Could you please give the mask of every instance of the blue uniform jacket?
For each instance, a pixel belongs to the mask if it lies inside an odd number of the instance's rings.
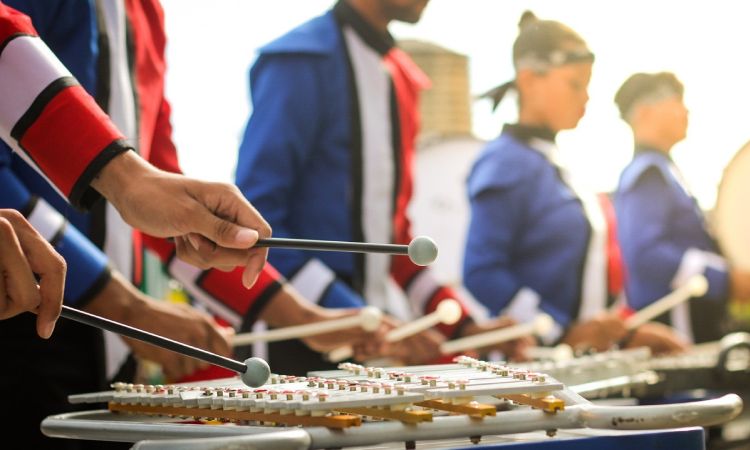
[[[44,220],[49,226],[60,227],[55,230],[47,230],[55,249],[65,258],[69,268],[66,278],[65,291],[65,303],[79,306],[93,297],[109,278],[107,259],[78,229],[85,232],[88,227],[88,215],[75,209],[61,196],[32,168],[23,161],[4,143],[0,141],[0,207],[18,209],[34,219]],[[88,0],[64,1],[5,0],[6,4],[30,16],[40,36],[65,65],[87,91],[96,94],[96,63],[98,56],[98,30],[93,2]],[[64,219],[55,210],[64,211]],[[81,52],[80,48],[87,48],[89,52]],[[46,207],[47,203],[54,208]]]
[[[716,244],[706,228],[705,219],[695,200],[679,181],[675,167],[667,155],[658,151],[640,150],[621,175],[615,201],[620,243],[627,269],[626,291],[630,304],[637,309],[642,308],[667,294],[693,274],[703,273],[710,283],[708,291],[704,298],[691,301],[711,300],[715,302],[717,310],[722,308],[729,295],[728,275],[725,263]]]
[[[351,155],[351,107],[349,69],[340,31],[332,12],[328,13],[306,23],[260,49],[258,58],[250,72],[250,88],[254,111],[249,120],[239,152],[236,176],[236,184],[272,226],[274,236],[335,240],[353,240],[352,211],[354,196],[351,177],[354,164]],[[289,279],[311,258],[319,259],[340,277],[350,278],[354,270],[354,255],[342,252],[308,252],[272,249],[268,260]],[[340,280],[330,285],[319,302],[329,307],[363,306],[364,300]]]
[[[471,293],[495,315],[505,311],[522,290],[529,291],[538,299],[538,306],[518,296],[522,309],[540,309],[552,316],[560,327],[567,327],[577,315],[581,286],[581,277],[590,231],[589,225],[578,197],[561,179],[556,168],[544,155],[504,130],[499,138],[489,143],[481,153],[470,172],[468,182],[471,216],[466,244],[463,271],[464,283]],[[528,314],[524,313],[522,318],[528,320]]]

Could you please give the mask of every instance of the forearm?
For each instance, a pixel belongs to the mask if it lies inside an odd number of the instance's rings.
[[[90,313],[97,315],[119,322],[127,324],[133,323],[135,318],[140,314],[142,314],[147,304],[144,296],[118,272],[113,271],[110,279],[101,291],[85,305],[82,309]]]
[[[147,175],[159,173],[158,170],[134,152],[125,152],[113,158],[103,167],[92,181],[91,186],[114,205],[118,210],[123,201],[123,197],[127,197],[131,183],[144,183]]]
[[[122,135],[90,96],[37,35],[28,17],[0,3],[0,77],[3,81],[0,85],[0,137],[20,156],[49,179],[75,206],[85,208],[91,205],[98,195],[88,187],[91,179],[112,157],[129,148],[122,140]]]
[[[267,323],[270,327],[286,327],[319,321],[331,318],[330,312],[324,308],[314,304],[304,299],[288,284],[284,284],[270,300],[260,314],[259,318]]]

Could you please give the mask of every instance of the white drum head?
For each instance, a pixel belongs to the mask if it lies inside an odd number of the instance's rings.
[[[750,270],[750,141],[737,152],[724,171],[718,192],[715,214],[717,237],[722,251],[732,264],[741,269]]]

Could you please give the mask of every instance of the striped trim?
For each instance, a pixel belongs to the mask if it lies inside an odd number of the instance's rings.
[[[418,316],[423,315],[427,308],[429,302],[434,295],[441,287],[439,283],[434,279],[429,271],[423,269],[417,274],[409,284],[406,293],[414,311]]]
[[[392,92],[390,76],[383,63],[382,56],[365,43],[355,30],[346,25],[342,31],[344,36],[353,73],[353,81],[359,102],[367,107],[359,109],[362,145],[362,215],[361,222],[365,242],[391,242],[393,225],[392,221],[394,205],[392,200],[395,194],[395,172],[391,102]],[[365,254],[364,279],[364,294],[369,304],[385,309],[387,302],[387,294],[385,284],[390,268],[390,255],[377,253]]]
[[[260,317],[263,311],[268,304],[282,288],[282,284],[278,281],[274,281],[261,292],[252,302],[244,315],[243,326],[247,324],[253,324],[253,327]]]
[[[128,21],[125,2],[119,1],[103,1],[101,7],[101,16],[107,27],[108,39],[108,73],[100,75],[110,77],[106,80],[109,90],[108,104],[106,108],[113,122],[126,137],[129,142],[137,142],[138,128],[137,118],[139,113],[135,98],[135,85],[132,81],[130,71],[135,61],[135,56],[131,52],[132,36],[129,36]]]
[[[11,137],[20,142],[26,132],[40,116],[45,108],[54,97],[64,89],[70,87],[79,85],[76,79],[72,77],[68,77],[58,78],[40,92],[26,112],[20,117],[18,121],[13,127],[11,131]]]
[[[724,258],[717,254],[707,251],[701,250],[697,248],[689,248],[683,255],[681,262],[671,282],[671,287],[675,289],[687,283],[689,279],[695,275],[703,274],[707,268],[711,268],[722,271],[727,271],[727,264]]]
[[[207,309],[221,317],[234,327],[237,328],[242,324],[242,316],[238,314],[225,305],[215,299],[198,286],[197,281],[203,271],[175,257],[169,265],[169,271],[187,290],[195,299],[204,304]]]
[[[70,73],[43,42],[39,37],[19,36],[8,43],[3,51],[0,64],[0,96],[4,105],[0,110],[0,135],[6,142],[11,135],[11,131],[32,106],[38,104],[37,99],[47,88],[61,78],[73,78]],[[50,102],[48,97],[44,104]]]
[[[63,239],[66,233],[68,225],[68,222],[64,222],[57,232],[49,241],[50,245],[54,246],[52,247],[57,247],[58,243]]]
[[[365,241],[362,223],[362,189],[363,170],[362,159],[362,133],[359,97],[356,86],[356,80],[351,58],[346,58],[348,75],[350,82],[348,92],[350,100],[351,127],[350,134],[351,138],[350,147],[351,156],[350,167],[350,182],[352,191],[350,203],[350,213],[352,240],[357,241]],[[354,265],[352,274],[348,284],[357,293],[361,295],[364,289],[365,253],[353,253]],[[341,33],[342,44],[348,55],[349,52],[346,40],[342,30],[343,26],[338,28]]]
[[[5,48],[12,40],[16,38],[25,36],[30,37],[38,37],[34,34],[19,32],[20,33],[15,33],[11,35],[6,39],[0,43],[0,56],[2,56],[2,54]]]
[[[42,198],[38,198],[35,207],[28,216],[29,223],[39,232],[42,237],[49,242],[64,228],[66,221],[60,213]]]
[[[74,303],[77,308],[81,308],[84,307],[100,294],[102,290],[106,287],[112,276],[110,267],[106,265],[104,269],[93,283],[89,287]]]
[[[48,176],[54,183],[69,199],[74,206],[81,208],[89,207],[100,196],[88,186],[104,165],[115,156],[129,148],[119,140],[122,136],[106,115],[96,104],[91,96],[80,86],[75,85],[64,89],[51,99],[35,122],[27,129],[17,146],[25,151],[21,152],[28,162],[33,157],[32,164]]]
[[[78,178],[71,189],[69,196],[69,201],[75,206],[82,209],[88,209],[102,196],[89,185],[107,163],[120,154],[133,149],[124,140],[118,139],[105,146],[91,161]]]
[[[248,290],[242,286],[243,267],[237,267],[230,272],[224,272],[220,270],[205,270],[196,281],[196,285],[215,299],[244,317],[248,310],[253,308],[255,302],[260,301],[265,295],[269,295],[266,291],[273,291],[279,283],[275,270],[264,268],[255,284]]]
[[[4,141],[12,150],[15,154],[19,156],[23,161],[31,167],[54,189],[61,197],[65,198],[66,194],[48,177],[46,175],[39,167],[36,163],[30,156],[18,143],[11,139]]]
[[[319,303],[327,289],[336,279],[335,273],[328,267],[318,259],[311,259],[299,270],[296,273],[290,280],[291,285],[305,298],[314,303]]]

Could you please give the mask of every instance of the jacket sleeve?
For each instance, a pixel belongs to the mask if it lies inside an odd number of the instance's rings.
[[[261,56],[253,66],[250,75],[250,87],[253,109],[240,147],[235,181],[243,193],[263,215],[272,227],[275,237],[293,237],[288,218],[296,176],[302,169],[312,150],[310,144],[315,141],[320,121],[309,119],[317,116],[326,100],[319,88],[320,76],[306,58],[320,58],[319,54],[290,57],[275,54]],[[365,305],[364,300],[335,275],[333,271],[318,259],[313,259],[304,252],[296,250],[283,250],[283,257],[273,258],[273,262],[281,273],[288,277],[295,288],[307,299],[327,307],[356,307]]]
[[[477,163],[469,179],[468,187],[471,216],[466,238],[463,268],[463,282],[470,293],[494,315],[504,314],[521,323],[531,322],[538,313],[545,312],[555,320],[552,329],[540,337],[547,346],[557,342],[572,319],[569,312],[542,298],[540,294],[520,280],[514,271],[513,265],[519,256],[516,249],[516,242],[525,230],[529,199],[538,176],[536,171],[523,166],[512,167],[516,162],[487,157]]]
[[[16,209],[22,213],[31,224],[55,249],[66,260],[68,267],[65,280],[64,299],[65,304],[79,308],[83,306],[98,295],[110,279],[110,272],[106,256],[56,210],[42,198],[32,195],[25,186],[10,169],[6,158],[0,158],[0,196],[0,208]],[[0,149],[3,156],[9,156],[6,149]]]
[[[28,17],[0,2],[0,99],[0,138],[48,179],[74,206],[84,209],[90,207],[100,196],[89,185],[102,168],[115,156],[129,149],[122,136],[106,115],[38,36]]]
[[[654,285],[675,288],[691,275],[702,273],[707,277],[709,284],[707,298],[724,299],[728,297],[728,276],[723,259],[719,255],[680,245],[676,243],[669,228],[669,206],[673,201],[671,190],[660,170],[656,166],[646,170],[628,190],[618,192],[616,202],[617,208],[618,234],[629,275],[642,282]],[[648,302],[643,303],[644,299],[640,299],[642,304],[638,304],[638,299],[630,299],[634,308],[639,309],[647,306]],[[680,272],[691,271],[684,276],[680,276]]]
[[[523,286],[512,272],[513,243],[518,230],[518,214],[508,214],[508,211],[522,211],[524,202],[521,188],[501,188],[497,187],[472,194],[470,200],[471,217],[467,232],[464,255],[463,274],[464,284],[472,295],[490,311],[492,315],[498,315],[510,302]]]
[[[227,272],[214,269],[202,270],[182,261],[176,257],[174,244],[166,239],[143,235],[143,243],[158,256],[169,274],[182,284],[190,295],[228,323],[238,329],[242,326],[246,328],[260,317],[263,309],[286,281],[269,263],[265,265],[256,283],[248,290],[242,285],[242,268]]]

